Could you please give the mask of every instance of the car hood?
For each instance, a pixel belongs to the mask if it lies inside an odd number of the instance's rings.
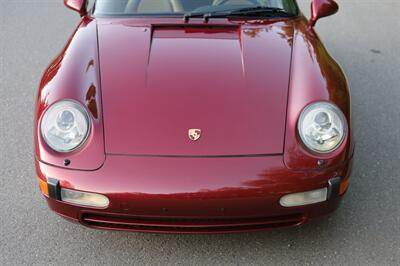
[[[293,30],[291,23],[281,21],[260,25],[236,25],[231,23],[224,25],[139,25],[123,19],[117,21],[98,23],[99,52],[106,150],[108,154],[193,156],[221,156],[279,154],[283,152]],[[189,129],[201,129],[201,137],[196,141],[191,140],[188,135]]]

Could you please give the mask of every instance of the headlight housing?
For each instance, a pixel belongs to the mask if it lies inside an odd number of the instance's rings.
[[[338,107],[333,104],[326,102],[318,102],[309,105],[303,110],[300,116],[298,124],[298,131],[301,139],[305,146],[311,150],[318,153],[327,153],[332,152],[338,148],[342,143],[347,133],[347,125],[345,117]]]
[[[89,116],[85,108],[75,101],[67,100],[63,100],[52,105],[46,110],[42,118],[40,128],[42,137],[49,146],[54,150],[58,152],[63,152],[63,153],[72,151],[84,143],[87,138],[90,129]]]

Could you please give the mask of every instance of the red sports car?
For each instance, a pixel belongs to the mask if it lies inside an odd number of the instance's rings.
[[[348,187],[354,148],[351,131],[351,105],[347,81],[341,69],[328,53],[312,28],[318,19],[336,13],[339,7],[333,0],[312,0],[311,19],[306,20],[295,0],[98,0],[91,6],[84,0],[64,0],[65,5],[81,14],[81,22],[65,47],[46,70],[40,83],[35,114],[35,163],[40,188],[52,210],[64,217],[92,228],[150,232],[204,233],[248,231],[301,225],[312,219],[329,213],[336,209]]]

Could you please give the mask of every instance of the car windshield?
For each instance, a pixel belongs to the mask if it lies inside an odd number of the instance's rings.
[[[95,3],[94,15],[100,15],[123,16],[133,16],[137,15],[146,16],[179,16],[191,14],[219,14],[219,16],[229,15],[232,10],[234,15],[242,15],[251,16],[270,15],[279,16],[279,14],[293,15],[297,14],[297,6],[295,0],[97,0]],[[280,12],[273,12],[277,10]]]

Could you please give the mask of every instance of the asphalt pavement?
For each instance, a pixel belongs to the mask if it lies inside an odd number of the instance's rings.
[[[340,209],[331,215],[298,228],[264,232],[221,235],[173,235],[114,232],[93,230],[66,221],[49,211],[38,189],[36,181],[33,160],[33,115],[34,101],[40,77],[48,63],[61,49],[79,21],[79,16],[64,7],[61,0],[0,0],[0,265],[74,265],[78,264],[99,265],[145,264],[168,265],[174,264],[239,265],[400,265],[400,259],[400,37],[400,2],[396,0],[339,0],[341,10],[337,15],[320,20],[316,29],[329,50],[345,70],[351,87],[353,106],[354,133],[357,145],[351,186]],[[308,15],[309,0],[301,0],[301,6]]]

